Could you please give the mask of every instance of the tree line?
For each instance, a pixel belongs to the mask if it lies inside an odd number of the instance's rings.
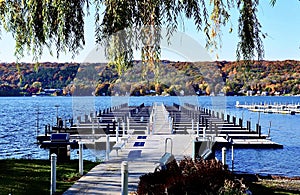
[[[120,75],[114,65],[101,63],[84,64],[74,63],[42,63],[38,65],[27,63],[22,63],[17,66],[13,63],[2,63],[0,66],[0,96],[14,96],[40,94],[48,93],[48,95],[94,95],[98,96],[119,95],[130,95],[134,96],[155,95],[238,95],[250,95],[295,95],[300,94],[300,61],[287,60],[285,61],[254,61],[252,64],[240,62],[229,62],[225,61],[207,62],[195,62],[197,63],[184,62],[160,61],[160,68],[157,75],[150,71],[143,77],[143,63],[140,61],[132,61],[134,65],[125,72]]]

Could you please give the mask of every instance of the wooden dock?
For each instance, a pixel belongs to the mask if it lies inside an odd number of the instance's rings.
[[[243,127],[243,121],[227,115],[191,105],[176,105],[166,106],[162,104],[154,104],[151,106],[146,106],[130,107],[122,106],[115,109],[110,109],[90,117],[85,117],[86,120],[80,122],[77,126],[78,133],[70,136],[75,140],[80,139],[90,147],[96,148],[100,150],[105,150],[106,134],[111,136],[109,159],[94,168],[80,179],[64,193],[65,195],[74,194],[120,194],[121,190],[121,163],[126,160],[129,165],[129,183],[128,188],[130,193],[136,191],[140,176],[147,173],[152,172],[157,168],[161,166],[161,160],[165,153],[169,153],[173,155],[176,160],[180,160],[187,156],[193,157],[202,155],[195,149],[198,142],[202,140],[209,140],[214,151],[224,147],[245,148],[259,148],[263,149],[276,148],[282,148],[283,146],[271,141],[266,135],[262,135],[260,127],[257,125],[257,130],[251,130],[251,126],[247,121],[247,127]],[[84,128],[84,133],[80,134],[80,128]],[[101,130],[102,134],[97,134],[97,130]],[[99,147],[96,146],[98,142]]]
[[[106,150],[107,135],[109,135],[109,158],[104,162],[94,168],[73,185],[65,194],[120,194],[121,184],[121,165],[122,161],[127,161],[129,165],[129,191],[136,191],[140,175],[152,172],[161,165],[161,160],[165,153],[170,153],[177,160],[181,160],[184,156],[197,157],[202,156],[201,152],[204,149],[197,149],[196,145],[202,144],[209,141],[209,147],[213,152],[224,147],[245,148],[268,149],[274,149],[283,148],[283,146],[270,140],[268,136],[261,133],[261,128],[257,123],[255,130],[251,129],[251,125],[250,121],[246,121],[246,127],[243,126],[244,122],[234,116],[227,115],[204,108],[197,107],[189,104],[181,105],[174,104],[166,106],[160,103],[156,103],[151,106],[147,106],[143,105],[135,106],[122,105],[110,108],[76,118],[71,127],[64,124],[54,127],[47,126],[44,134],[37,137],[42,148],[49,148],[52,153],[62,149],[66,156],[68,153],[67,149],[69,145],[77,149],[79,141],[84,143],[86,148],[97,150]],[[68,135],[69,139],[65,142],[59,140],[54,142],[50,137],[56,134]]]

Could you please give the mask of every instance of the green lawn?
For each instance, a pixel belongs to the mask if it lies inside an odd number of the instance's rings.
[[[28,194],[33,195],[37,194],[40,195],[46,194],[46,195],[50,194],[50,178],[51,174],[50,165],[50,160],[28,160],[23,159],[19,160],[13,159],[7,159],[5,160],[0,160],[0,195],[6,195],[10,194],[15,195],[19,194],[24,195]],[[300,181],[285,181],[283,182],[279,180],[263,180],[259,182],[251,182],[247,185],[254,195],[257,194],[300,194]],[[71,160],[70,162],[57,164],[57,194],[61,194],[69,188],[80,177],[78,173],[78,160]],[[86,173],[99,163],[87,161],[84,161],[84,173]]]
[[[8,159],[4,160],[0,160],[0,194],[6,195],[10,194],[15,195],[20,194],[24,195],[43,194],[50,194],[50,187],[51,167],[50,160],[43,160]],[[78,171],[78,160],[71,160],[70,162],[60,163],[57,164],[57,194],[61,194],[71,186],[74,182],[80,178]],[[99,163],[92,162],[88,161],[84,161],[84,173],[87,173],[88,171]]]

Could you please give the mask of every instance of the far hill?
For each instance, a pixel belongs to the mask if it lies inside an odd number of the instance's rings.
[[[181,62],[161,61],[160,69],[156,70],[158,77],[150,70],[145,70],[143,64],[139,61],[133,61],[133,67],[121,75],[118,75],[113,66],[101,63],[85,64],[73,63],[51,63],[47,62],[38,64],[23,63],[19,64],[11,63],[0,63],[0,96],[39,95],[131,95],[139,96],[144,95],[216,95],[220,94],[231,95],[294,95],[300,94],[300,61],[287,60],[285,61],[255,61],[249,65],[242,62],[229,62],[225,61],[209,62]]]

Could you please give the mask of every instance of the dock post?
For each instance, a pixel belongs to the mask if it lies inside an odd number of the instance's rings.
[[[92,133],[94,136],[95,132],[94,121],[92,117],[91,119],[92,125]]]
[[[194,134],[194,119],[191,120],[192,125],[192,129],[190,130],[192,130],[192,134]]]
[[[251,130],[251,122],[249,121],[247,121],[247,131],[248,129],[250,133]]]
[[[116,132],[116,143],[118,143],[119,139],[119,126],[120,125],[116,126],[115,130]]]
[[[129,117],[127,117],[127,135],[129,132],[130,126],[129,121]]]
[[[258,134],[260,134],[259,129],[260,125],[258,124],[256,124],[256,133]],[[259,136],[260,136],[261,135],[259,135]]]
[[[218,128],[216,122],[214,125],[215,135],[218,136]]]
[[[51,182],[50,195],[54,195],[56,192],[56,168],[57,156],[54,152],[52,155],[51,153]]]
[[[212,132],[212,121],[210,121],[209,124],[209,131]]]
[[[197,123],[197,128],[196,126],[197,130],[196,128],[197,133],[197,137],[199,137],[199,120]]]
[[[230,115],[227,114],[227,122],[230,123]]]
[[[109,161],[110,145],[110,136],[108,135],[106,135],[106,161]]]
[[[124,195],[128,195],[128,163],[127,161],[123,161],[121,165],[122,181],[122,189],[121,194]]]
[[[232,173],[234,170],[234,146],[232,145],[231,151],[231,155],[232,159],[231,158],[232,162]]]
[[[224,120],[224,113],[222,111],[221,115],[221,119]]]
[[[125,137],[125,124],[126,123],[122,122],[122,135],[123,133],[122,137]]]
[[[234,116],[232,116],[232,120],[235,127],[236,124],[236,117]]]
[[[239,125],[242,129],[243,125],[243,119],[239,118]]]
[[[223,147],[222,150],[222,163],[225,167],[226,163],[226,147]]]
[[[45,136],[47,136],[48,125],[45,125]]]
[[[79,174],[82,175],[83,175],[83,143],[81,142],[79,142]]]
[[[270,120],[270,125],[268,129],[268,136],[270,139],[271,127],[271,122]]]
[[[90,112],[89,119],[90,121],[88,122],[92,122],[93,114],[93,112]]]
[[[67,128],[67,119],[65,119],[64,122],[64,127],[66,131]]]

